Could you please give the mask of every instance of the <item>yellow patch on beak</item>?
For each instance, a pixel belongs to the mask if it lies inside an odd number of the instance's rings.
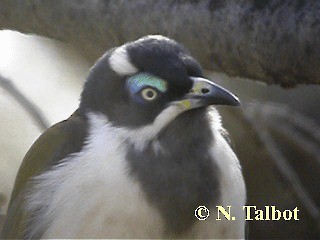
[[[202,95],[202,90],[203,88],[207,88],[208,87],[207,83],[203,82],[196,82],[193,87],[191,91],[193,94],[198,95]]]
[[[181,107],[185,110],[187,110],[191,108],[191,101],[188,99],[184,99],[186,100],[182,100],[178,102],[180,106],[183,106]]]

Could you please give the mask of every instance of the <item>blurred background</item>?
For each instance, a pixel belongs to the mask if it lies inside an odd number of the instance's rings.
[[[320,170],[320,86],[312,85],[298,86],[292,89],[286,89],[276,86],[268,86],[259,82],[239,78],[235,79],[222,74],[207,72],[209,78],[227,88],[238,95],[242,102],[242,108],[219,107],[223,120],[224,125],[229,132],[236,152],[241,162],[248,191],[248,205],[255,205],[263,209],[265,205],[273,205],[282,210],[298,208],[300,221],[275,221],[263,222],[255,221],[249,222],[249,238],[315,238],[320,238],[320,218],[319,214],[320,200],[319,176]],[[44,123],[39,124],[25,106],[21,105],[14,93],[9,91],[5,82],[0,85],[0,204],[1,215],[5,214],[10,195],[18,168],[26,152],[32,144],[45,129],[43,124],[48,126],[65,119],[75,111],[79,102],[79,96],[90,66],[72,47],[59,42],[36,36],[26,35],[11,31],[0,31],[0,75],[10,81],[9,85],[27,98],[35,109],[43,118]]]
[[[77,108],[79,101],[79,96],[84,81],[88,72],[89,66],[80,56],[69,47],[59,42],[35,36],[28,36],[16,32],[4,30],[0,32],[0,74],[5,78],[10,81],[12,86],[25,96],[38,110],[38,112],[42,114],[47,126],[50,126],[69,117]],[[0,174],[1,214],[5,213],[10,195],[13,187],[15,176],[22,160],[28,149],[44,130],[43,126],[37,123],[32,115],[17,100],[15,95],[13,95],[1,85],[0,90]]]

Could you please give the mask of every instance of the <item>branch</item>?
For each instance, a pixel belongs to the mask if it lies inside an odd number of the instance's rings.
[[[0,215],[0,232],[1,232],[4,225],[5,220],[6,216],[7,215],[1,214]]]
[[[37,124],[40,130],[43,131],[47,129],[50,125],[41,112],[41,110],[35,105],[17,89],[11,81],[1,76],[0,77],[0,87],[1,87],[5,90],[22,106],[33,119]]]
[[[287,136],[291,140],[299,145],[306,152],[313,155],[319,165],[320,165],[320,127],[312,120],[300,114],[293,111],[286,106],[281,106],[270,103],[268,103],[261,107],[262,104],[258,104],[261,112],[259,113],[263,116],[264,120],[269,126]]]
[[[271,122],[270,118],[274,115],[283,117],[284,113],[278,114],[282,111],[278,108],[273,105],[267,104],[264,105],[257,102],[253,103],[243,105],[244,109],[244,114],[251,124],[256,131],[258,136],[270,154],[274,164],[280,172],[290,184],[295,193],[302,203],[310,216],[311,216],[316,223],[318,228],[320,228],[320,210],[317,205],[308,192],[303,186],[296,172],[291,166],[286,158],[279,149],[279,148],[273,139],[267,128],[267,122]],[[314,129],[319,131],[319,125]],[[306,141],[302,141],[303,146]],[[291,135],[291,137],[296,137],[295,135]],[[286,133],[292,133],[284,131]],[[315,156],[318,158],[318,155]]]
[[[190,0],[186,1],[174,0],[160,1],[138,0],[112,0],[108,1],[100,0],[91,1],[63,0],[31,0],[27,1],[13,0],[0,0],[0,28],[17,30],[26,33],[32,33],[60,40],[71,44],[92,62],[100,56],[105,50],[147,34],[162,34],[173,38],[183,43],[201,63],[206,69],[225,73],[232,76],[238,76],[286,86],[293,86],[297,84],[320,84],[320,1],[307,1],[293,0],[271,1],[231,0],[222,1],[214,0]]]
[[[281,126],[280,124],[273,121],[269,121],[269,125],[274,129],[280,132],[285,135],[291,140],[298,144],[304,151],[309,153],[309,154],[313,155],[319,165],[320,165],[320,150],[319,145],[314,142],[309,140],[307,137],[293,129],[292,126]]]
[[[5,204],[6,200],[6,196],[2,193],[0,191],[0,232],[1,234],[2,227],[3,227],[6,216],[5,214],[2,214],[2,209],[1,209],[4,204]]]
[[[266,121],[271,119],[267,117],[270,114],[280,120],[288,122],[290,124],[286,124],[286,126],[291,126],[289,125],[295,126],[303,130],[304,131],[317,142],[320,143],[320,128],[318,124],[313,120],[299,113],[294,111],[291,109],[286,105],[280,105],[272,103],[268,103],[262,108],[265,110],[262,112],[265,116]],[[260,106],[258,107],[263,107],[259,104]]]

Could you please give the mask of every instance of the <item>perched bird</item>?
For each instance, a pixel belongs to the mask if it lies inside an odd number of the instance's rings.
[[[27,153],[19,170],[12,195],[6,221],[1,238],[188,238],[244,238],[244,215],[241,207],[245,204],[245,187],[238,159],[223,136],[219,113],[211,105],[240,105],[237,97],[223,88],[204,78],[200,65],[185,48],[175,41],[158,35],[144,37],[108,51],[99,59],[91,69],[82,93],[79,108],[70,118],[51,127],[40,136]],[[195,209],[199,206],[205,206],[211,211],[209,217],[204,221],[199,221],[195,216]],[[220,213],[222,221],[217,220],[217,205],[226,207],[231,206],[232,220],[228,220]]]

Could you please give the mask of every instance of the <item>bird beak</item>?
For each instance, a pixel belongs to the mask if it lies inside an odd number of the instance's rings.
[[[227,90],[216,84],[206,79],[198,77],[190,77],[193,82],[193,86],[189,93],[185,95],[183,99],[177,102],[177,103],[187,110],[204,106],[215,105],[224,105],[239,106],[240,104],[239,99],[233,94]]]

